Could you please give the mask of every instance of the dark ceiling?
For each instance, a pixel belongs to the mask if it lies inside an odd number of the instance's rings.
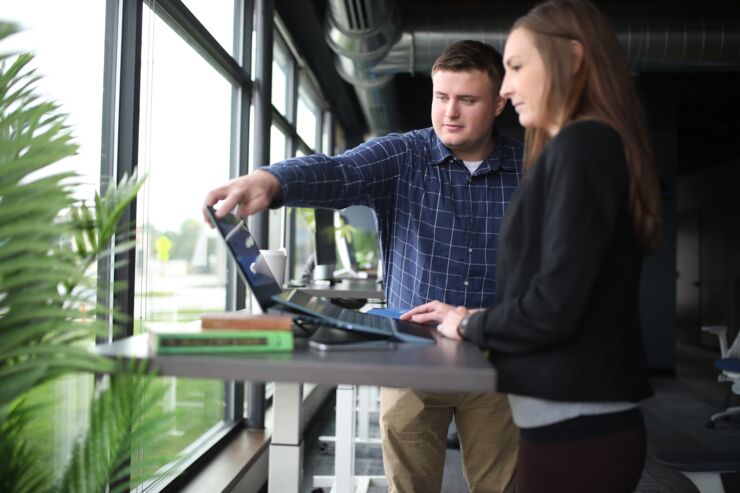
[[[671,135],[677,144],[676,155],[678,175],[711,165],[740,156],[735,140],[740,136],[740,72],[734,71],[693,73],[687,71],[679,73],[646,73],[637,75],[636,80],[654,135]],[[335,71],[320,67],[333,67],[334,56],[324,40],[323,31],[326,0],[313,0],[309,2],[295,2],[291,0],[276,0],[276,9],[292,32],[296,33],[297,43],[303,50],[308,63],[312,66],[332,107],[340,108],[339,121],[347,131],[349,144],[359,142],[365,135],[368,129],[352,87],[338,76]],[[431,78],[423,74],[398,74],[393,79],[397,92],[401,131],[430,126]],[[422,3],[415,0],[396,1],[402,18],[407,18],[424,5],[448,6],[456,11],[481,5],[481,2],[440,0],[426,0]],[[508,108],[498,121],[505,132],[521,137],[523,133],[512,110]],[[652,6],[663,7],[675,16],[675,10],[690,6],[696,7],[700,2],[653,2]],[[509,9],[520,9],[524,14],[533,2],[502,1],[497,3]],[[641,0],[621,1],[618,8],[639,11]],[[615,2],[594,2],[613,6]],[[491,2],[483,2],[490,8]]]

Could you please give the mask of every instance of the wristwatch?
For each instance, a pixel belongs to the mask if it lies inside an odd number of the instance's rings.
[[[457,328],[458,335],[463,339],[466,339],[466,335],[468,324],[473,314],[469,314],[462,319],[458,325]]]

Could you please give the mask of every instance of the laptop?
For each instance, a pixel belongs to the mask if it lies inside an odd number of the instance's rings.
[[[360,312],[340,307],[297,289],[282,290],[260,254],[260,250],[245,221],[230,213],[219,219],[215,215],[213,207],[206,207],[204,210],[210,221],[217,229],[237,267],[239,274],[249,286],[263,311],[292,311],[315,318],[323,325],[370,336],[374,338],[382,337],[394,341],[421,344],[436,344],[430,326]]]

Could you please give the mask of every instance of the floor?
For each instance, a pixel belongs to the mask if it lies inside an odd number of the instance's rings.
[[[675,377],[657,377],[650,379],[657,395],[644,403],[643,408],[648,429],[649,442],[666,424],[680,428],[683,433],[684,442],[676,442],[676,447],[685,446],[685,442],[694,443],[711,443],[712,447],[728,447],[740,453],[740,417],[720,422],[714,430],[709,430],[703,425],[708,417],[724,404],[728,384],[719,384],[716,380],[717,374],[713,367],[715,352],[678,343],[677,348],[677,365]],[[319,441],[319,436],[334,436],[334,402],[331,398],[324,406],[320,414],[308,430],[305,445],[304,475],[302,492],[307,493],[329,492],[329,488],[314,488],[313,475],[333,475],[334,447],[332,442]],[[681,474],[649,458],[637,489],[637,493],[698,493],[695,486]],[[459,450],[448,448],[442,489],[442,493],[467,493],[468,489],[462,474]],[[368,445],[358,444],[356,450],[355,474],[360,475],[383,475],[382,457],[379,445]],[[726,477],[725,490],[740,492],[740,473]],[[379,436],[377,421],[371,414],[371,436]],[[386,492],[387,488],[370,486],[368,493]]]

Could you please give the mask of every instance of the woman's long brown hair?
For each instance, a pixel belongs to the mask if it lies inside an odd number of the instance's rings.
[[[586,0],[550,0],[536,6],[514,24],[512,29],[523,28],[532,34],[548,75],[544,90],[546,115],[553,121],[559,117],[562,125],[578,120],[588,119],[599,120],[613,128],[621,136],[627,163],[629,182],[628,202],[636,235],[645,251],[652,252],[659,246],[661,217],[658,176],[651,147],[648,140],[646,120],[623,52],[613,29],[598,9]],[[545,129],[527,128],[525,136],[525,172],[540,154],[550,137]],[[583,47],[583,59],[574,74],[574,52],[571,41],[577,41]]]

